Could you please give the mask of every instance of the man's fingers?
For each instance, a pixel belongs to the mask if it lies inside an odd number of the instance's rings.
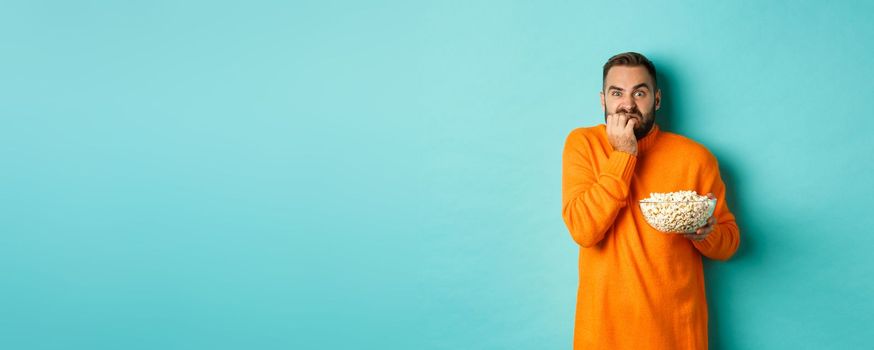
[[[638,119],[630,118],[625,126],[624,131],[625,129],[626,133],[633,133],[635,127]]]
[[[716,220],[715,217],[711,216],[708,220],[705,226],[707,228],[711,228],[716,224]]]
[[[624,128],[626,122],[625,118],[626,118],[624,114],[618,113],[620,114],[609,114],[607,118],[607,124],[608,130],[618,133]]]
[[[716,219],[712,216],[711,216],[705,225],[697,229],[694,234],[690,234],[686,236],[692,236],[692,237],[704,235],[706,233],[710,234],[714,228],[715,223],[716,225]]]
[[[627,114],[623,113],[617,113],[615,114],[608,114],[606,118],[606,125],[612,129],[627,131],[633,131],[633,129],[637,123],[637,119],[631,117]]]

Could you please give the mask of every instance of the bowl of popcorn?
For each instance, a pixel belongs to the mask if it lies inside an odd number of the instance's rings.
[[[666,233],[680,233],[684,234],[693,233],[699,228],[705,225],[714,212],[717,200],[711,196],[700,195],[693,191],[679,191],[666,193],[651,193],[650,197],[639,201],[640,208],[647,223],[658,231]]]

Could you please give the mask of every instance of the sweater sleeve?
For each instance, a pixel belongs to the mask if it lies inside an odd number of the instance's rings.
[[[726,189],[723,181],[719,173],[718,165],[715,158],[711,156],[710,164],[704,172],[705,180],[705,184],[710,183],[708,192],[712,192],[717,199],[717,204],[713,214],[717,221],[716,225],[710,235],[706,239],[692,243],[704,256],[712,259],[726,261],[737,251],[739,245],[740,239],[739,229],[734,216],[730,211],[726,203]]]
[[[629,191],[630,181],[634,172],[637,157],[628,153],[612,150],[606,162],[596,174],[591,157],[593,145],[581,135],[571,132],[566,141],[563,154],[562,183],[562,217],[573,239],[582,247],[592,247],[600,242],[608,229],[612,226],[621,208],[625,206]]]

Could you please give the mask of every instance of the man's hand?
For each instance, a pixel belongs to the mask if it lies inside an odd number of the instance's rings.
[[[711,216],[708,220],[705,226],[698,228],[695,233],[689,234],[684,234],[685,237],[691,240],[696,241],[701,241],[707,238],[707,237],[713,230],[714,226],[716,223],[716,219]]]
[[[636,118],[630,118],[624,113],[608,114],[606,121],[606,130],[608,139],[611,145],[616,150],[628,153],[637,156],[637,140],[634,133],[634,128],[638,121]]]
[[[713,230],[716,223],[716,219],[712,216],[711,216],[705,225],[697,229],[695,233],[689,234],[685,234],[684,236],[689,239],[695,241],[701,241],[707,238],[707,237]],[[706,195],[710,198],[715,198],[711,192]]]

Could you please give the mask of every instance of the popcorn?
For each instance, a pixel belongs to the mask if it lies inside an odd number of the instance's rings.
[[[717,200],[708,197],[699,195],[694,191],[679,191],[667,193],[651,193],[649,198],[640,200],[639,206],[648,224],[659,231],[667,233],[693,233],[700,227],[704,226],[713,213]]]

